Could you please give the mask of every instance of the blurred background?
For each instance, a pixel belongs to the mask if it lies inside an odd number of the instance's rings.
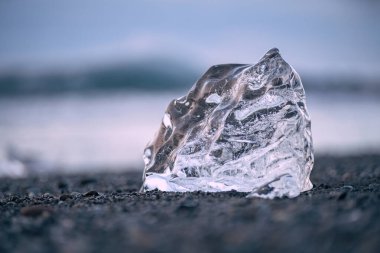
[[[34,0],[26,1],[0,1],[0,175],[17,176],[42,172],[65,172],[142,169],[143,164],[141,156],[144,147],[158,129],[164,111],[170,100],[185,94],[210,65],[225,63],[256,63],[271,47],[278,47],[282,55],[300,74],[306,91],[309,111],[311,115],[315,150],[317,154],[345,155],[347,154],[380,153],[380,71],[380,5],[378,1],[339,1],[329,0],[307,1],[246,1],[208,0],[196,1],[176,0],[137,1],[68,0],[64,1]]]

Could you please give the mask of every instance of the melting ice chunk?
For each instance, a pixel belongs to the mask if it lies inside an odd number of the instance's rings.
[[[300,78],[293,68],[283,60],[277,49],[272,49],[256,64],[230,64],[213,66],[203,75],[186,96],[172,101],[165,112],[161,126],[155,138],[146,148],[144,154],[145,168],[142,192],[157,189],[163,191],[225,191],[234,190],[248,193],[249,197],[273,198],[286,196],[291,197],[299,196],[300,192],[313,188],[309,178],[314,163],[310,120],[306,107],[304,90]]]

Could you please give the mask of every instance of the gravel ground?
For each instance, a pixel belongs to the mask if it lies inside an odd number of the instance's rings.
[[[21,179],[0,179],[0,252],[114,252],[306,252],[380,252],[380,155],[366,155],[364,156],[340,157],[321,156],[316,158],[315,166],[312,174],[313,190],[303,193],[295,199],[281,199],[269,200],[244,198],[246,194],[236,192],[214,193],[166,193],[154,192],[143,194],[137,193],[141,183],[141,172],[131,172],[115,174],[110,173],[79,175],[42,175]]]

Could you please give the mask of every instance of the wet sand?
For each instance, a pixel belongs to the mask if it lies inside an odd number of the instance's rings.
[[[363,156],[339,157],[317,156],[312,174],[313,190],[303,193],[295,199],[281,199],[269,200],[245,198],[245,193],[232,192],[220,193],[166,193],[154,192],[143,194],[137,193],[141,183],[141,172],[111,173],[76,175],[43,175],[20,179],[0,179],[0,252],[184,252],[366,252],[378,252],[380,245],[380,155],[367,155]]]

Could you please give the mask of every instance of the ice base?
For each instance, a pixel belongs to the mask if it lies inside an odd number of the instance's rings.
[[[290,198],[296,197],[302,192],[312,189],[312,184],[309,179],[303,186],[299,186],[292,176],[286,173],[279,175],[269,175],[265,178],[270,181],[263,182],[260,178],[256,179],[248,178],[237,178],[233,176],[226,176],[222,178],[204,177],[187,177],[183,178],[177,177],[173,177],[173,175],[169,174],[150,173],[146,178],[143,186],[141,192],[155,190],[170,192],[192,192],[196,191],[213,192],[219,192],[232,191],[245,192],[249,193],[246,197],[257,197],[269,199],[286,196]],[[252,188],[253,185],[257,187]]]

